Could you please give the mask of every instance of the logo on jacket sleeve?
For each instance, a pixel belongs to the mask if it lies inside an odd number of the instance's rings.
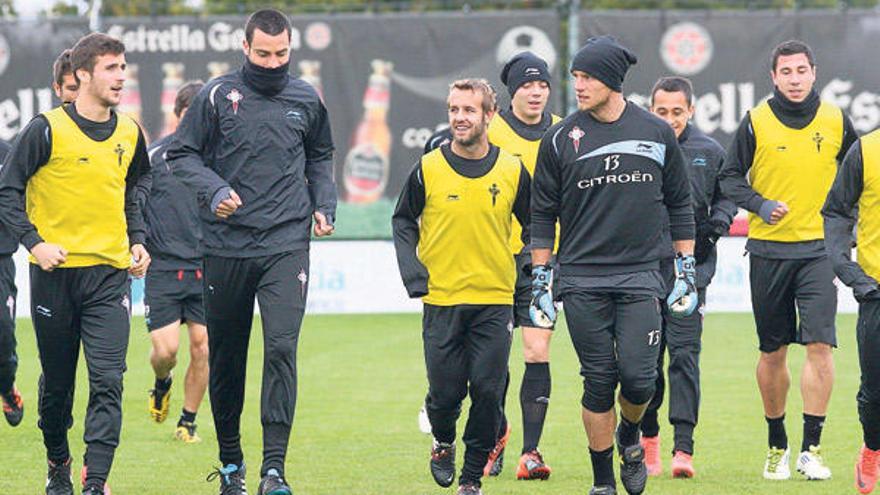
[[[579,147],[580,139],[584,137],[585,133],[576,125],[568,134],[568,136],[572,141],[573,146],[576,153],[579,152]]]
[[[243,96],[237,89],[233,88],[226,96],[226,97],[232,104],[233,113],[237,115],[237,113],[239,106],[239,102],[243,100]]]

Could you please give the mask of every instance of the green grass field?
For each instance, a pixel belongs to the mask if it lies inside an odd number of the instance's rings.
[[[298,405],[286,476],[298,495],[361,494],[413,495],[451,493],[434,485],[427,468],[430,439],[417,428],[417,414],[426,387],[418,315],[386,315],[378,316],[308,316],[304,324],[299,357],[300,384]],[[836,352],[837,381],[822,444],[835,477],[830,482],[805,482],[796,475],[788,482],[767,482],[760,477],[766,445],[766,428],[755,381],[756,341],[751,315],[710,314],[706,319],[702,360],[703,402],[696,438],[695,480],[671,480],[667,458],[664,477],[650,480],[646,494],[854,494],[852,466],[862,438],[854,400],[859,378],[852,315],[838,318],[840,349]],[[110,480],[114,495],[213,494],[218,487],[203,480],[217,463],[215,434],[206,401],[197,419],[204,443],[184,446],[171,439],[182,398],[182,379],[173,387],[172,416],[164,425],[152,424],[146,412],[147,393],[153,378],[148,361],[149,341],[141,318],[134,321],[125,382],[123,434]],[[515,428],[508,449],[507,465],[501,477],[484,481],[485,494],[585,494],[592,483],[586,441],[579,419],[581,386],[575,357],[564,327],[557,330],[552,353],[553,395],[541,448],[554,471],[549,482],[518,482],[513,478],[521,442],[518,389],[523,366],[518,338],[514,342],[511,361],[512,384],[507,411]],[[36,384],[39,371],[32,328],[27,320],[19,320],[18,335],[21,364],[18,383],[25,397],[26,416],[22,425],[14,430],[0,420],[0,494],[42,494],[45,472],[44,450],[36,422]],[[252,467],[248,488],[256,492],[261,449],[259,411],[261,340],[254,334],[250,350],[249,379],[242,431],[246,461]],[[77,472],[81,464],[83,416],[87,397],[87,383],[81,362],[74,416],[77,422],[70,435]],[[801,440],[801,403],[795,378],[787,420],[790,442],[797,450]],[[795,347],[791,367],[797,377],[804,351]],[[663,420],[663,450],[670,448],[671,430]],[[184,353],[177,374],[182,378],[187,359]]]

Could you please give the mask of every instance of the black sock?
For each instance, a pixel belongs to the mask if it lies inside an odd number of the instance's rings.
[[[639,442],[639,423],[633,423],[628,420],[621,414],[617,438],[620,447],[626,447],[638,444]]]
[[[520,392],[520,400],[522,409],[523,429],[523,453],[537,449],[541,437],[549,402],[551,387],[551,377],[548,363],[527,363]]]
[[[768,441],[769,447],[785,450],[788,446],[788,441],[784,422],[785,416],[784,414],[778,418],[765,418],[768,424]]]
[[[658,420],[658,411],[650,408],[645,411],[645,412],[641,422],[640,427],[643,436],[648,437],[655,437],[659,435],[660,427]]]
[[[594,486],[609,486],[616,487],[616,482],[614,477],[613,462],[613,446],[605,450],[601,451],[596,451],[589,449],[592,467],[593,468]]]
[[[801,451],[809,451],[809,447],[812,446],[819,447],[821,435],[825,420],[825,416],[816,416],[807,414],[803,414],[803,437]]]
[[[191,412],[183,408],[178,425],[182,423],[187,423],[194,424],[196,417],[197,412]]]
[[[161,379],[157,377],[155,380],[154,387],[156,390],[166,392],[171,388],[172,382],[172,378],[170,374],[165,379]]]

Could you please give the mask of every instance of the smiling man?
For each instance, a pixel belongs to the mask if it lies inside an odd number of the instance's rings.
[[[831,349],[836,346],[835,320],[838,292],[833,282],[835,276],[825,252],[823,222],[820,210],[834,180],[838,164],[857,137],[851,122],[839,108],[821,100],[815,88],[816,66],[812,50],[804,42],[793,40],[778,45],[772,52],[770,76],[775,87],[773,97],[749,111],[740,124],[721,171],[721,185],[725,195],[750,212],[748,250],[750,257],[750,280],[753,311],[758,335],[760,354],[756,373],[768,428],[768,448],[763,475],[765,479],[778,480],[790,478],[790,452],[784,425],[786,402],[790,381],[787,359],[788,344],[797,343],[806,346],[806,358],[801,375],[801,393],[803,401],[803,438],[796,469],[808,479],[825,480],[832,475],[821,456],[820,439],[835,374]]]
[[[72,495],[70,450],[67,439],[80,343],[88,366],[89,397],[85,420],[84,495],[102,495],[120,437],[123,375],[130,328],[130,274],[139,277],[145,274],[151,259],[144,248],[145,228],[137,197],[149,187],[149,164],[144,137],[135,121],[116,112],[125,79],[125,47],[120,41],[97,32],[79,39],[69,58],[80,89],[75,102],[36,116],[20,134],[0,177],[0,218],[31,255],[31,311],[43,376],[39,400],[39,420],[49,464],[46,494],[51,495]]]
[[[261,399],[261,421],[263,428],[263,462],[260,471],[259,495],[289,495],[292,491],[284,478],[285,462],[295,409],[297,385],[297,346],[308,293],[310,229],[317,236],[332,235],[337,196],[333,175],[333,145],[327,111],[311,84],[289,76],[291,28],[288,18],[276,9],[255,11],[246,22],[243,48],[245,59],[242,68],[212,80],[199,92],[184,116],[166,152],[167,163],[175,175],[196,194],[203,230],[205,305],[209,350],[209,390],[222,466],[217,473],[223,495],[246,494],[244,459],[240,441],[240,418],[245,398],[245,376],[255,297],[260,304],[264,350]]]
[[[694,449],[693,433],[697,423],[700,398],[700,379],[699,360],[706,290],[714,275],[716,256],[715,243],[728,229],[738,208],[721,194],[717,176],[724,159],[724,150],[717,142],[690,123],[694,110],[694,94],[691,80],[676,76],[660,78],[652,90],[650,110],[671,126],[682,149],[689,172],[696,228],[695,252],[696,270],[696,283],[699,299],[699,310],[684,318],[674,318],[668,305],[663,305],[663,335],[658,366],[657,389],[641,424],[642,438],[649,475],[658,475],[662,472],[658,412],[663,400],[665,384],[663,364],[665,351],[669,351],[669,420],[674,428],[672,475],[678,478],[690,478],[696,475],[692,460]],[[661,272],[668,285],[674,282],[674,252],[670,249],[661,264]]]
[[[410,298],[421,297],[424,303],[423,335],[429,390],[425,405],[434,439],[429,468],[437,484],[446,488],[454,482],[456,424],[463,399],[470,394],[471,406],[463,440],[467,448],[458,488],[459,495],[480,495],[482,475],[495,443],[503,412],[499,406],[505,390],[513,324],[514,259],[508,250],[514,214],[524,227],[523,240],[527,243],[530,176],[520,160],[490,144],[486,133],[495,108],[495,93],[484,79],[462,79],[451,84],[448,99],[448,116],[453,141],[423,156],[412,171],[399,198],[392,221],[397,259],[403,281]]]

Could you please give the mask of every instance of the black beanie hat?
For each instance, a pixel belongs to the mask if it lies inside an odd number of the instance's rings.
[[[636,56],[614,38],[607,35],[589,38],[586,43],[575,55],[571,64],[571,70],[582,71],[599,80],[614,91],[621,92],[624,78],[630,66],[636,64],[637,60]]]
[[[503,67],[500,78],[502,83],[505,84],[511,97],[515,94],[519,87],[528,82],[533,81],[544,81],[550,84],[551,80],[551,75],[547,63],[542,59],[530,51],[526,51],[513,56]]]

